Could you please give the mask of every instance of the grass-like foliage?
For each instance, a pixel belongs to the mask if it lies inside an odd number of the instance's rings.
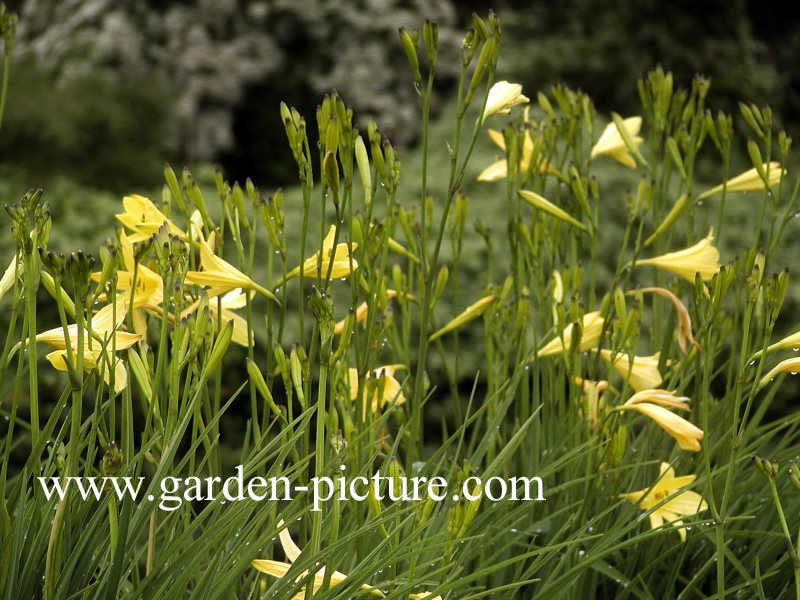
[[[21,598],[524,598],[772,598],[800,596],[798,454],[800,415],[770,410],[786,373],[798,372],[799,335],[774,330],[789,283],[787,265],[774,263],[797,205],[798,181],[786,172],[792,140],[775,128],[770,110],[742,104],[748,137],[735,136],[732,117],[705,107],[709,82],[698,77],[687,92],[659,69],[640,81],[641,115],[611,116],[601,128],[589,96],[560,86],[529,99],[518,84],[494,81],[501,35],[492,15],[475,21],[463,44],[453,123],[447,140],[432,136],[429,115],[439,45],[434,23],[399,35],[416,83],[423,133],[420,169],[407,171],[374,123],[359,133],[351,112],[335,94],[322,100],[313,125],[289,106],[280,107],[289,147],[297,165],[302,218],[287,237],[286,197],[218,179],[214,200],[190,176],[166,167],[162,198],[124,197],[115,241],[90,254],[49,249],[50,226],[68,231],[71,223],[51,221],[44,194],[35,190],[7,208],[17,252],[4,260],[0,306],[9,323],[0,352],[0,598]],[[475,144],[487,133],[503,152],[479,177],[507,230],[472,227],[465,187]],[[238,475],[244,480],[278,478],[299,492],[274,499],[227,499],[214,479]],[[447,497],[392,501],[387,494],[405,477],[443,477],[449,484]],[[311,483],[320,477],[380,480],[380,487],[358,486],[359,498],[335,496],[315,507]],[[725,239],[739,257],[720,255],[718,241],[726,236],[726,204],[747,203],[752,216],[748,239]],[[601,162],[630,178],[628,195],[610,196],[592,173]],[[695,164],[699,157],[717,164],[718,187],[695,184]],[[483,272],[464,271],[464,249],[479,246],[486,248]],[[143,478],[137,499],[114,493],[121,481],[102,477]],[[47,494],[41,479],[77,477],[62,497]],[[731,170],[731,151],[746,147],[752,169]],[[429,151],[447,147],[449,167],[432,170]],[[97,493],[84,498],[76,482],[96,477]],[[58,323],[36,316],[43,301],[57,309]],[[56,376],[63,391],[53,397],[43,382]]]

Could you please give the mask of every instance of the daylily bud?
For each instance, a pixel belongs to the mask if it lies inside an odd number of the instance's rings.
[[[582,223],[570,215],[565,211],[555,205],[538,194],[534,192],[526,190],[518,190],[519,196],[529,204],[534,207],[544,211],[559,219],[568,223],[586,232],[588,228]]]
[[[335,198],[337,197],[339,189],[340,178],[339,177],[339,169],[334,152],[329,150],[325,155],[323,165],[323,169],[325,176],[325,181],[333,193]]]
[[[754,455],[753,458],[755,464],[758,469],[766,476],[773,479],[777,476],[778,470],[778,464],[756,455]]]
[[[423,39],[429,64],[432,70],[435,67],[438,50],[438,24],[427,20],[423,23]]]
[[[444,290],[449,277],[449,270],[446,266],[442,266],[438,273],[434,287],[433,296],[431,302],[431,306],[435,306]]]
[[[655,239],[672,226],[684,209],[689,204],[690,196],[687,194],[683,194],[676,200],[668,213],[656,229],[656,231],[647,238],[644,243],[645,247],[650,245]]]
[[[445,334],[461,326],[483,314],[495,300],[495,295],[488,295],[472,304],[444,326],[429,337],[428,341],[431,342]]]
[[[366,148],[362,138],[359,134],[355,140],[354,147],[354,151],[356,163],[358,170],[364,196],[364,202],[365,206],[369,207],[372,200],[372,181],[369,161]]]
[[[415,80],[418,84],[422,82],[422,77],[419,66],[419,60],[417,54],[417,50],[418,32],[407,30],[401,27],[399,30],[399,34],[401,45],[409,63]]]
[[[222,327],[215,341],[211,351],[201,373],[200,380],[205,383],[219,366],[232,338],[234,321],[226,321]]]
[[[789,461],[788,466],[788,475],[790,482],[794,485],[796,489],[800,490],[800,469],[796,463],[792,461]]]
[[[466,107],[470,104],[475,91],[482,82],[490,66],[496,59],[497,40],[492,37],[485,41],[478,57],[474,71],[464,99],[463,106]],[[487,117],[486,111],[484,111],[483,120]]]
[[[292,384],[297,395],[298,400],[304,410],[307,408],[304,392],[302,378],[302,367],[298,353],[297,346],[293,346],[290,355],[289,365]]]

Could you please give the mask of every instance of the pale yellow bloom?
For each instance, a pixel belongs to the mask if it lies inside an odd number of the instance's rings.
[[[524,135],[520,158],[518,168],[519,172],[526,173],[531,166],[531,161],[536,159],[540,173],[558,174],[558,171],[539,155],[534,153],[534,144],[530,132],[526,129]],[[479,181],[494,181],[505,178],[507,174],[508,167],[506,159],[502,159],[491,164],[480,173],[477,179]],[[489,129],[487,132],[492,142],[504,151],[506,150],[504,137],[502,133],[496,130]]]
[[[285,279],[289,279],[300,275],[302,270],[303,277],[317,277],[319,271],[324,279],[327,275],[330,267],[330,278],[342,278],[351,275],[358,267],[358,263],[350,254],[357,249],[357,244],[338,243],[333,249],[336,227],[332,225],[323,241],[322,246],[319,252],[305,260],[302,266],[296,267],[286,275]]]
[[[647,259],[637,259],[634,266],[649,265],[672,272],[693,283],[698,273],[703,281],[711,280],[715,274],[719,272],[720,267],[718,249],[712,244],[713,238],[713,230],[709,230],[708,235],[692,246],[679,251],[673,252]]]
[[[484,120],[489,117],[498,114],[504,115],[509,114],[512,107],[516,105],[529,102],[529,98],[522,94],[522,85],[515,83],[510,83],[507,81],[498,81],[490,88],[482,118]]]
[[[658,388],[662,381],[661,375],[658,369],[659,354],[648,356],[631,356],[621,353],[616,353],[602,348],[599,352],[600,357],[614,368],[630,385],[637,392],[643,390]]]
[[[121,291],[129,291],[134,287],[132,296],[129,300],[132,308],[145,308],[153,310],[161,305],[163,301],[163,281],[160,275],[141,263],[136,263],[133,247],[133,240],[124,231],[120,231],[120,245],[123,257],[123,261],[126,271],[117,271],[117,289]],[[101,273],[92,273],[92,280],[99,281]]]
[[[577,349],[580,352],[586,351],[596,347],[600,339],[603,330],[604,320],[599,311],[596,311],[584,314],[581,320],[581,331]],[[555,354],[559,354],[572,347],[572,336],[577,323],[571,323],[565,327],[560,335],[547,342],[537,353],[537,357],[541,357]]]
[[[0,299],[13,287],[16,279],[18,269],[17,268],[17,257],[15,253],[8,266],[0,279]]]
[[[675,477],[674,470],[668,463],[662,462],[660,466],[660,478],[649,488],[620,495],[623,498],[649,512],[649,517],[652,529],[660,528],[665,522],[675,527],[682,541],[686,540],[686,529],[683,525],[683,518],[697,514],[708,509],[707,504],[700,494],[689,490],[680,491],[695,481],[696,475],[691,475]]]
[[[704,432],[687,420],[667,409],[688,410],[689,397],[675,397],[674,392],[658,389],[646,389],[635,394],[622,405],[616,408],[620,410],[634,410],[647,416],[674,438],[682,450],[698,452],[701,448],[700,441],[704,436]]]
[[[118,302],[116,306],[111,304],[104,307],[93,316],[89,325],[89,330],[84,331],[81,356],[83,370],[88,371],[98,369],[107,383],[111,384],[111,371],[108,366],[114,365],[114,385],[115,393],[122,391],[127,385],[127,373],[121,360],[113,352],[128,349],[141,339],[140,335],[117,330],[125,316],[124,302]],[[55,369],[68,371],[67,338],[74,357],[78,349],[78,324],[70,324],[66,329],[59,327],[38,334],[35,339],[56,349],[45,356]]]
[[[284,577],[294,563],[301,554],[301,550],[292,539],[282,519],[278,524],[280,531],[279,537],[282,547],[289,563],[265,559],[253,559],[250,564],[259,571],[278,578]],[[326,567],[322,566],[313,576],[312,590],[314,594],[322,588],[326,575]],[[330,588],[342,583],[347,579],[347,575],[334,570],[330,575]],[[363,583],[359,588],[377,597],[384,597],[383,592],[373,586]],[[291,600],[304,600],[306,590],[302,589],[293,596]],[[308,571],[303,571],[295,580],[299,582],[308,576]]]
[[[765,386],[773,380],[778,374],[787,373],[794,375],[800,372],[800,357],[794,357],[782,361],[770,370],[760,381],[758,387],[761,388]]]
[[[590,424],[593,431],[598,427],[606,411],[606,402],[604,394],[610,387],[608,381],[604,380],[596,381],[575,377],[574,382],[582,388],[582,403],[578,413],[581,418],[587,420]]]
[[[184,240],[185,233],[176,226],[147,198],[140,195],[130,195],[123,198],[124,213],[116,215],[117,219],[126,227],[133,232],[129,239],[133,243],[146,240],[159,231],[162,225],[166,223],[168,232]]]
[[[590,157],[595,158],[602,155],[608,156],[626,166],[632,168],[636,168],[636,162],[634,158],[630,153],[615,123],[613,121],[607,125],[591,151]],[[638,136],[642,122],[641,117],[637,116],[622,120],[628,134],[631,138],[637,147],[643,142],[642,138]]]
[[[365,323],[368,313],[368,305],[366,301],[359,304],[354,313],[355,321],[357,323]],[[334,324],[333,334],[340,335],[344,330],[347,319],[342,319]],[[387,289],[385,295],[387,300],[396,297],[397,294],[395,290],[391,289]]]
[[[367,373],[367,379],[362,390],[362,398],[363,414],[365,418],[368,408],[373,413],[377,413],[380,409],[389,404],[399,405],[406,402],[401,385],[393,374],[399,369],[404,369],[403,365],[385,365]],[[356,400],[358,396],[359,381],[357,368],[348,368],[348,383],[350,400]],[[372,388],[372,393],[367,399],[367,388]]]
[[[438,330],[429,337],[430,342],[478,317],[483,314],[495,299],[495,295],[489,295],[484,297],[472,304],[444,326]]]
[[[678,331],[677,336],[679,346],[684,355],[688,353],[688,344],[691,344],[700,351],[700,346],[693,337],[691,319],[688,310],[681,300],[670,291],[661,287],[646,287],[638,290],[640,292],[647,293],[654,293],[666,298],[671,301],[678,315]],[[634,293],[636,290],[628,293]]]
[[[160,275],[145,265],[136,262],[134,252],[132,239],[121,229],[119,233],[121,251],[125,270],[116,271],[116,287],[125,303],[125,307],[131,306],[134,329],[137,333],[143,336],[146,332],[146,323],[143,309],[152,313],[160,313],[163,300],[163,281]],[[96,272],[91,275],[92,281],[99,281],[102,273]]]
[[[254,281],[248,276],[223,259],[215,255],[213,248],[213,235],[207,240],[200,240],[199,246],[200,252],[200,271],[188,271],[184,280],[188,283],[203,286],[208,286],[207,295],[212,298],[238,288],[255,290],[271,300],[276,300],[275,296],[269,291]]]
[[[553,216],[574,226],[584,231],[588,230],[585,225],[570,215],[565,211],[540,195],[534,192],[526,190],[519,190],[518,193],[522,199],[532,206],[548,213]]]
[[[698,196],[698,199],[704,199],[722,192],[723,188],[728,192],[735,192],[758,191],[771,188],[779,184],[782,177],[786,172],[777,161],[762,164],[762,169],[766,173],[767,181],[767,185],[758,173],[758,170],[754,168],[744,172],[739,175],[728,180],[724,184],[720,184],[704,192]]]
[[[246,346],[250,343],[247,322],[243,317],[233,312],[233,310],[245,307],[247,302],[247,296],[239,287],[225,294],[208,299],[208,308],[215,326],[219,323],[222,327],[229,321],[233,321],[233,328],[231,340],[239,345]],[[181,319],[185,318],[199,308],[202,301],[198,299],[181,313]]]

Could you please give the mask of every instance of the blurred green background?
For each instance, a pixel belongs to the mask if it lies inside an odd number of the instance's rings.
[[[697,72],[712,78],[710,105],[733,113],[739,99],[772,106],[787,128],[800,119],[799,7],[770,11],[761,3],[740,1],[680,2],[633,2],[566,0],[562,2],[456,2],[448,0],[362,0],[347,2],[328,0],[113,2],[106,0],[27,0],[6,5],[20,15],[17,39],[12,55],[11,87],[0,142],[0,159],[6,180],[16,175],[32,186],[63,177],[87,187],[122,193],[159,186],[163,162],[193,165],[204,161],[219,164],[230,179],[250,177],[261,187],[292,184],[295,174],[277,109],[282,99],[310,117],[323,94],[335,88],[352,107],[362,125],[372,117],[395,145],[412,152],[420,130],[416,98],[397,39],[398,27],[418,27],[426,17],[439,23],[443,56],[439,63],[440,114],[458,70],[457,52],[472,11],[497,10],[505,30],[498,76],[521,81],[529,96],[560,81],[589,93],[601,112],[631,113],[639,107],[636,80],[658,64],[673,72],[678,83],[686,87]]]

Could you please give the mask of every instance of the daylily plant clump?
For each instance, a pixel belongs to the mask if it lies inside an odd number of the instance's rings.
[[[435,23],[399,33],[419,97],[423,132],[418,173],[402,168],[398,152],[372,121],[360,130],[352,111],[335,93],[322,99],[312,122],[285,103],[278,108],[300,185],[267,193],[250,182],[202,181],[166,166],[161,193],[127,195],[97,259],[85,252],[62,253],[50,246],[51,218],[40,190],[7,207],[17,252],[1,259],[0,304],[10,323],[0,358],[0,448],[0,592],[7,598],[377,598],[437,600],[477,598],[780,597],[793,583],[800,598],[798,527],[800,412],[780,409],[787,374],[799,372],[797,320],[782,307],[790,277],[779,252],[795,238],[799,187],[790,168],[791,139],[776,128],[770,110],[741,104],[747,140],[740,140],[730,117],[706,107],[709,82],[699,76],[686,91],[658,68],[639,82],[640,114],[599,116],[587,95],[561,86],[535,91],[497,76],[500,22],[476,17],[460,51],[461,75],[451,110],[451,138],[432,139],[431,113],[439,44]],[[447,488],[441,498],[393,496],[413,478]],[[731,209],[751,222],[750,238],[729,233]],[[90,489],[70,487],[62,496],[53,489],[53,479]],[[113,492],[138,486],[136,497]],[[543,491],[526,495],[537,480]]]

